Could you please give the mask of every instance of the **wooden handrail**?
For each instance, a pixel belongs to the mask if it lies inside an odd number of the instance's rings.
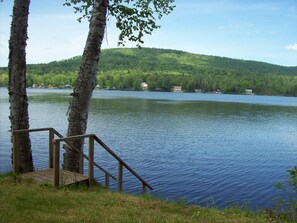
[[[96,141],[107,151],[124,166],[125,166],[126,170],[127,169],[146,186],[151,190],[153,190],[153,187],[151,186],[139,175],[123,160],[115,153],[100,139],[95,135],[93,136]]]
[[[41,128],[27,129],[15,130],[12,132],[16,133],[35,132],[45,131],[49,131],[50,132],[49,136],[50,134],[49,138],[51,138],[51,140],[53,140],[51,133],[52,132],[57,136],[60,138],[64,138],[64,136],[58,132],[58,131],[53,128],[49,127],[50,128]],[[52,141],[50,143],[49,141],[49,167],[52,168],[53,168],[53,145]],[[115,180],[117,180],[117,178],[111,174],[97,163],[95,162],[94,161],[94,166],[103,172],[110,177]],[[18,150],[14,150],[15,153],[17,153],[15,156],[14,154],[14,163],[17,164],[13,166],[19,165],[18,164],[18,154],[17,151]],[[72,149],[79,153],[81,152],[76,148],[72,146],[69,142],[65,141],[66,144]],[[83,153],[83,157],[87,160],[89,160],[89,157]],[[18,173],[18,168],[14,167],[14,172]],[[12,137],[16,140],[13,140],[17,142],[14,143],[18,143],[15,137]]]
[[[111,155],[119,162],[118,175],[118,191],[122,191],[123,166],[139,180],[142,184],[142,190],[143,194],[146,190],[146,187],[153,191],[153,187],[151,186],[138,174],[123,160],[112,150],[98,137],[94,134],[89,134],[64,137],[57,131],[53,128],[37,128],[35,129],[30,129],[14,130],[12,134],[28,132],[50,131],[49,138],[52,142],[49,143],[50,156],[49,163],[49,167],[57,166],[54,169],[58,168],[58,162],[59,156],[57,153],[59,152],[60,142],[63,141],[72,149],[79,153],[81,153],[78,149],[72,146],[69,142],[71,140],[76,139],[89,138],[89,157],[82,153],[82,154],[85,159],[89,160],[89,176],[93,176],[92,170],[90,170],[90,166],[95,166],[99,169],[105,173],[105,177],[106,187],[109,187],[109,176],[116,180],[116,178],[106,170],[94,161],[93,160],[92,150],[94,149],[94,140]],[[14,147],[17,145],[18,141],[14,136]],[[59,172],[55,174],[56,181],[57,183]],[[54,139],[53,133],[60,138]],[[17,151],[14,151],[14,156],[18,155]],[[18,158],[14,157],[14,161],[18,162]],[[16,170],[15,165],[13,170]],[[55,156],[51,158],[52,154]]]
[[[151,190],[153,190],[153,187],[151,186],[138,174],[123,160],[112,150],[100,139],[94,134],[87,134],[83,135],[79,135],[66,137],[64,138],[56,139],[53,141],[64,141],[73,139],[92,138],[101,145],[102,149],[103,148],[110,154],[119,162],[118,181],[118,191],[120,192],[122,189],[122,176],[123,166],[133,174],[138,180],[142,182],[142,191],[145,192],[145,187],[147,187]]]
[[[106,174],[108,174],[112,179],[117,180],[117,178],[111,174],[97,163],[95,162],[94,161],[94,166],[98,168],[100,170]],[[72,146],[69,142],[66,141],[68,140],[65,140],[66,144],[72,149],[79,153],[81,152],[76,148]],[[60,138],[65,138],[64,136],[59,133],[59,132],[52,128],[52,131]],[[83,153],[84,154],[82,154],[85,159],[89,160],[89,157]],[[69,138],[68,136],[67,138]],[[68,141],[70,141],[69,139]]]
[[[52,128],[36,128],[32,129],[26,129],[14,130],[12,131],[18,133],[33,132],[37,132],[44,131],[55,130]]]

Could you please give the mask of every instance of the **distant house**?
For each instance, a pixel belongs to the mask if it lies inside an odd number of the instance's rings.
[[[182,87],[180,86],[174,86],[173,88],[173,92],[182,92]]]
[[[253,94],[253,90],[251,89],[246,89],[245,92],[245,94],[252,95]]]
[[[141,85],[141,89],[143,90],[147,90],[148,88],[148,84],[146,82],[142,82]]]

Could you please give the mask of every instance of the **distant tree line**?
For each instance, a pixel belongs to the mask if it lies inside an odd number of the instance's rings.
[[[254,94],[273,95],[297,96],[297,76],[291,76],[269,75],[262,76],[258,75],[241,76],[230,74],[201,73],[194,75],[179,74],[147,73],[137,73],[126,71],[120,71],[116,72],[99,72],[97,75],[97,81],[101,89],[134,90],[141,90],[141,82],[147,82],[149,91],[171,91],[174,86],[182,86],[182,90],[185,92],[194,92],[198,90],[202,92],[211,92],[219,89],[221,92],[231,94],[240,94],[244,93],[246,89],[253,89]],[[63,87],[67,85],[73,86],[76,79],[76,72],[70,72],[62,74],[49,73],[42,75],[29,73],[27,76],[27,87]],[[7,86],[8,80],[8,74],[4,72],[0,72],[0,86]]]
[[[160,74],[156,73],[150,74],[133,74],[129,73],[123,74],[114,74],[102,73],[97,76],[98,83],[101,88],[107,89],[130,90],[141,90],[140,88],[141,82],[146,82],[148,85],[148,90],[153,91],[159,90],[162,91],[171,91],[174,86],[182,86],[182,90],[185,92],[193,92],[197,91],[206,92],[212,92],[219,89],[221,92],[229,94],[244,94],[246,89],[252,89],[255,94],[270,95],[276,95],[297,96],[297,76],[280,76],[272,75],[262,76],[254,75],[246,76],[222,75],[210,74],[184,75]]]

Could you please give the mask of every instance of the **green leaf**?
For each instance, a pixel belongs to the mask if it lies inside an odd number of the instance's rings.
[[[125,39],[131,41],[136,42],[137,46],[145,42],[143,40],[144,34],[151,34],[153,30],[160,28],[160,25],[155,24],[157,19],[161,19],[164,15],[168,15],[174,10],[175,6],[173,4],[176,0],[111,0],[109,7],[109,15],[115,17],[116,21],[116,27],[120,30],[120,34],[118,38],[118,45],[124,45]],[[72,6],[75,13],[83,14],[78,19],[79,23],[84,18],[89,19],[92,11],[92,5],[95,0],[65,0],[64,6]]]

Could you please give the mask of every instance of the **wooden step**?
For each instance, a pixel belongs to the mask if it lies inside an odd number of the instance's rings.
[[[41,184],[49,184],[54,185],[54,173],[53,168],[49,168],[51,169],[47,169],[36,171],[23,174],[21,176],[25,178],[32,178],[36,183]],[[81,174],[61,169],[60,172],[59,184],[62,185],[67,185],[74,184],[86,181],[88,181],[88,177],[85,176]]]

